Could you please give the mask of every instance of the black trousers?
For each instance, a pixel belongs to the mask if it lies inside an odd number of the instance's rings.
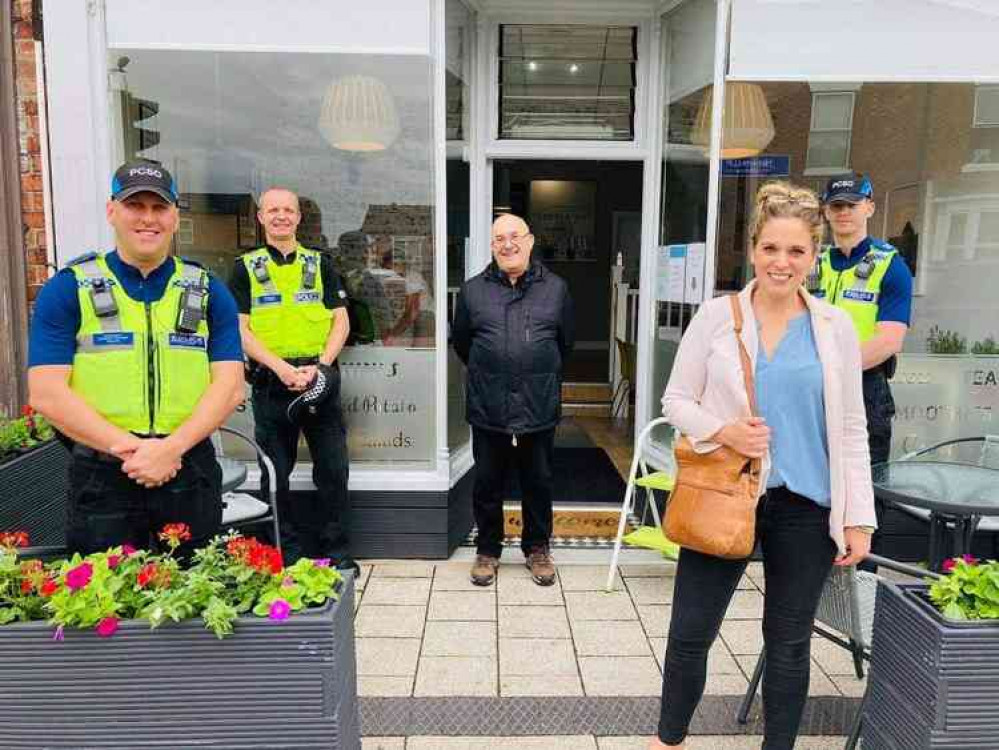
[[[865,371],[863,375],[863,393],[868,426],[870,456],[872,465],[888,461],[890,456],[892,433],[892,421],[896,411],[894,402],[886,376],[881,368]],[[881,529],[885,513],[885,502],[875,497],[875,510],[878,526],[871,540],[871,551],[880,554],[883,549],[883,537]],[[857,566],[865,570],[876,571],[877,567],[866,561]]]
[[[478,530],[477,553],[497,557],[501,555],[504,532],[503,501],[506,473],[515,467],[518,472],[522,496],[523,528],[521,546],[525,554],[535,547],[547,547],[552,533],[552,508],[553,486],[552,462],[555,429],[517,435],[517,446],[512,445],[512,435],[486,430],[473,426],[473,453],[476,469],[473,491],[473,511]]]
[[[256,440],[274,463],[276,477],[279,515],[285,561],[288,565],[301,557],[321,558],[328,557],[340,562],[349,559],[350,500],[348,490],[349,461],[345,429],[340,402],[339,370],[333,367],[334,392],[313,411],[305,410],[294,424],[287,417],[287,406],[300,394],[286,389],[276,377],[260,377],[253,387],[252,400]],[[289,479],[296,461],[298,444],[301,434],[305,437],[313,463],[312,476],[316,492],[290,494]],[[266,493],[269,489],[266,472],[262,468],[261,490]]]
[[[109,456],[74,448],[69,469],[69,497],[67,543],[70,552],[88,554],[126,543],[140,549],[161,549],[157,534],[168,523],[187,523],[193,538],[180,549],[182,555],[204,544],[220,531],[222,510],[221,493],[222,473],[209,440],[203,440],[183,456],[181,468],[176,477],[161,487],[150,489],[140,486],[122,471],[121,462]]]
[[[765,580],[763,634],[767,659],[763,679],[765,730],[763,750],[793,750],[809,685],[811,631],[819,598],[837,549],[829,534],[829,510],[783,488],[767,492],[757,507],[757,540],[762,549]],[[718,633],[726,609],[749,560],[727,560],[683,549],[678,561],[666,658],[658,737],[667,744],[679,744],[687,735],[689,723],[705,689],[707,654]]]

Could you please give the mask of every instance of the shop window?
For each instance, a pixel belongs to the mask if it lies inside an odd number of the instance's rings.
[[[813,92],[812,98],[811,120],[806,161],[806,173],[811,174],[832,174],[849,170],[851,141],[855,96],[854,92]]]
[[[970,139],[968,164],[964,167],[965,171],[999,170],[999,86],[976,86],[972,128]]]
[[[173,173],[180,189],[181,227],[175,238],[177,252],[201,262],[226,279],[240,254],[260,246],[264,238],[256,217],[261,192],[272,186],[288,187],[299,195],[301,219],[296,235],[302,244],[330,254],[344,281],[351,301],[352,340],[341,355],[342,395],[352,462],[415,469],[433,464],[436,456],[435,413],[435,338],[431,68],[429,59],[421,56],[115,48],[109,52],[114,160],[140,156],[164,163]],[[243,409],[229,423],[252,434],[251,411]],[[303,446],[299,458],[309,460]]]
[[[979,86],[976,90],[974,121],[974,127],[999,127],[999,86]]]
[[[634,139],[637,38],[637,28],[576,25],[518,25],[500,26],[499,65],[499,138],[506,139],[628,141]]]

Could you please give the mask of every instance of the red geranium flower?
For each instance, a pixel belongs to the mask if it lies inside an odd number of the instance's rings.
[[[137,575],[137,583],[140,588],[144,588],[151,582],[155,580],[158,570],[156,563],[148,563],[142,566],[142,567]]]
[[[20,589],[22,594],[30,594],[34,588],[31,580],[27,578],[23,578],[20,583]]]
[[[0,547],[11,549],[22,547],[27,547],[29,543],[29,537],[27,533],[23,531],[15,531],[11,532],[0,532]]]
[[[59,587],[57,582],[50,578],[46,578],[40,589],[40,593],[43,598],[48,598],[58,591]]]
[[[28,405],[24,405],[21,409],[22,416],[29,417],[34,415],[35,411],[32,406]]]
[[[177,547],[183,542],[191,539],[191,533],[188,525],[184,523],[172,523],[164,526],[159,535],[159,539],[167,543],[173,549]]]

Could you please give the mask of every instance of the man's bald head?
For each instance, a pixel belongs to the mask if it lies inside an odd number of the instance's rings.
[[[491,242],[491,249],[494,260],[501,271],[514,283],[520,278],[530,265],[530,259],[534,244],[534,238],[526,221],[522,218],[513,214],[502,214],[493,222]]]
[[[265,231],[267,242],[272,245],[279,246],[286,245],[293,246],[296,241],[296,232],[301,219],[300,207],[297,195],[291,190],[280,187],[273,187],[266,190],[261,194],[259,202],[258,218]]]

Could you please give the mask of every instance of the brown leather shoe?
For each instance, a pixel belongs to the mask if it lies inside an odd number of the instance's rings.
[[[490,586],[495,582],[499,559],[496,557],[481,554],[476,556],[475,561],[471,569],[470,579],[473,584],[479,586]]]
[[[535,547],[530,550],[527,556],[526,563],[527,568],[531,571],[532,578],[535,583],[541,586],[550,586],[555,583],[556,571],[553,559],[551,555],[546,547]]]

